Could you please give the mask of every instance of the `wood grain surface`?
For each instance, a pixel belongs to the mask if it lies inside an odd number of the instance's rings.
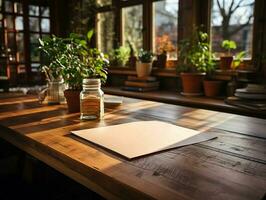
[[[178,199],[183,200],[200,199],[236,199],[242,200],[249,199],[261,199],[266,191],[266,120],[212,111],[128,98],[123,98],[124,103],[117,107],[106,106],[104,121],[79,121],[79,114],[68,114],[66,105],[47,106],[39,104],[36,96],[10,96],[6,98],[0,96],[0,137],[11,143],[52,167],[108,199]],[[138,158],[130,161],[72,135],[70,131],[146,120],[158,120],[197,130],[207,131],[209,134],[218,133],[218,138],[213,140]]]

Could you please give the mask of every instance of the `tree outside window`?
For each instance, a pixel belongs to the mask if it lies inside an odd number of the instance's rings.
[[[233,53],[237,53],[241,51],[245,51],[246,53],[245,58],[251,58],[252,52],[253,25],[254,11],[254,6],[255,0],[213,0],[212,3],[211,28],[211,32],[212,48],[215,53],[216,51],[217,57],[223,51],[221,48],[221,44],[223,40],[234,40],[237,45],[237,49],[235,49]]]

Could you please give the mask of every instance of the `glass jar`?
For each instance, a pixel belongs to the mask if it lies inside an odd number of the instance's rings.
[[[102,90],[101,89],[101,84],[100,79],[84,79],[83,82],[83,89],[80,94],[80,119],[84,120],[101,119],[103,118],[104,112],[104,94]]]
[[[47,93],[47,100],[48,104],[59,104],[60,102],[60,91],[59,93],[60,87],[60,82],[58,81],[50,81],[48,82]]]

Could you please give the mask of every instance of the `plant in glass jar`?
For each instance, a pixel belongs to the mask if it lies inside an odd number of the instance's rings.
[[[182,94],[192,96],[202,95],[202,86],[203,80],[207,72],[214,70],[215,64],[213,60],[214,56],[210,49],[210,46],[208,40],[208,34],[202,31],[197,28],[195,28],[191,37],[187,39],[182,40],[179,45],[178,62],[177,71],[180,72],[182,82],[183,90]]]
[[[139,52],[138,57],[138,61],[136,66],[137,76],[140,77],[146,77],[150,75],[152,69],[153,53],[142,49]]]
[[[61,75],[61,66],[58,64],[57,59],[63,54],[66,49],[66,45],[64,39],[52,35],[51,37],[44,37],[42,40],[40,37],[39,41],[40,47],[39,45],[39,50],[44,53],[44,57],[46,60],[47,65],[43,65],[41,70],[45,73],[48,87],[47,88],[47,96],[48,104],[56,104],[61,102],[64,101],[63,92],[64,87],[63,82]]]

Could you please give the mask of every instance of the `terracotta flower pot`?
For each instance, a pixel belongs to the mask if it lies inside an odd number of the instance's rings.
[[[64,95],[65,97],[67,102],[68,108],[69,113],[73,113],[80,112],[80,91],[72,90],[66,90],[64,91]]]
[[[203,95],[202,89],[203,87],[203,80],[206,73],[182,73],[180,74],[181,76],[182,84],[183,88],[183,92],[181,94],[188,96],[196,96]]]
[[[204,83],[204,90],[205,96],[209,97],[213,97],[221,95],[220,94],[222,85],[222,81],[214,80],[205,80]]]
[[[152,61],[151,63],[147,63],[137,62],[136,66],[137,76],[140,77],[146,77],[150,75],[151,74],[152,66]]]
[[[220,67],[222,70],[226,70],[231,69],[231,65],[233,60],[233,56],[223,56],[221,57],[220,58]]]

